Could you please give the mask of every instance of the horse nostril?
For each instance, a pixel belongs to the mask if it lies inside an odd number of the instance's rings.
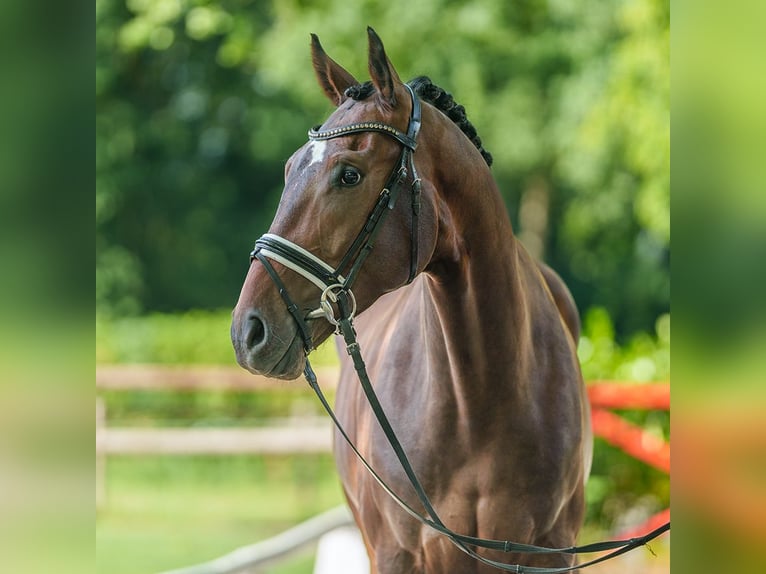
[[[250,313],[247,318],[247,328],[246,344],[249,349],[252,349],[258,346],[264,342],[266,338],[266,328],[264,323],[256,313]]]

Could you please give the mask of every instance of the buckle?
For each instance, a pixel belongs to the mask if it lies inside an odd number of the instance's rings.
[[[336,283],[328,286],[322,292],[320,299],[320,307],[314,311],[310,312],[307,318],[319,318],[323,316],[333,325],[337,327],[342,317],[336,318],[335,311],[332,303],[337,303],[339,293],[344,292],[348,296],[351,306],[351,310],[347,318],[352,321],[357,310],[357,303],[354,295],[352,291],[347,289],[340,283]]]

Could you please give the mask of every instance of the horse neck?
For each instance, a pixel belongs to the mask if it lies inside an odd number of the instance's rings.
[[[498,381],[511,379],[519,382],[515,389],[523,393],[532,354],[532,337],[529,318],[530,307],[537,298],[540,282],[531,281],[534,270],[534,264],[514,236],[506,210],[490,172],[483,163],[443,173],[438,188],[449,191],[442,194],[446,211],[441,217],[443,253],[434,259],[428,271],[432,280],[427,282],[428,299],[432,306],[431,316],[439,323],[433,327],[444,336],[432,338],[427,342],[433,354],[448,362],[451,379],[457,393],[466,395],[470,401],[484,403],[494,400],[492,393]]]

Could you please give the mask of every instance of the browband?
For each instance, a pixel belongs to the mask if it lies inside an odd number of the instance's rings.
[[[351,134],[373,131],[391,136],[412,152],[416,151],[417,143],[416,139],[420,129],[421,121],[421,105],[411,86],[404,84],[411,96],[412,108],[406,134],[390,125],[379,122],[360,122],[326,130],[320,130],[321,125],[316,126],[308,131],[309,138],[313,140],[326,140]]]
[[[398,141],[408,149],[415,151],[417,144],[416,140],[408,135],[387,124],[376,122],[362,122],[322,131],[318,129],[322,126],[316,126],[308,131],[308,135],[311,140],[326,140],[351,134],[373,131],[383,133],[392,137]]]

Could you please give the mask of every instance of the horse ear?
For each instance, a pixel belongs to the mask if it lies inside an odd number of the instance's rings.
[[[401,81],[391,62],[387,58],[381,39],[371,27],[368,27],[369,57],[369,71],[372,82],[377,91],[377,96],[382,103],[384,107],[392,108],[396,106],[395,87]]]
[[[317,36],[311,33],[311,44],[312,62],[318,81],[328,98],[338,107],[346,97],[344,93],[348,87],[359,84],[358,82],[352,75],[336,62],[327,55],[323,49]]]

